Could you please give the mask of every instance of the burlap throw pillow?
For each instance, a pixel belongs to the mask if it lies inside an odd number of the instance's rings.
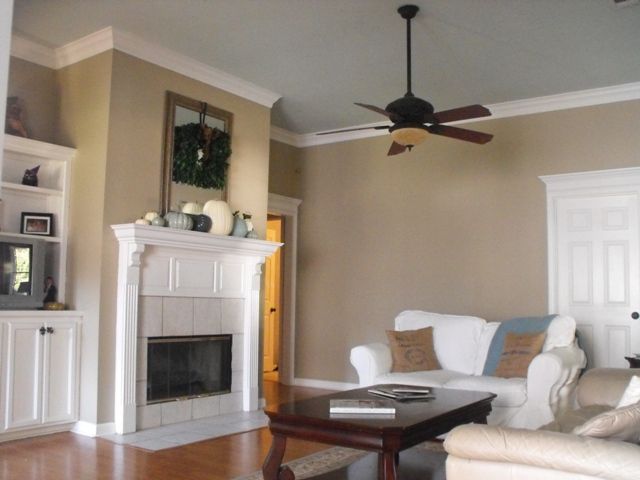
[[[393,359],[392,372],[409,372],[441,369],[441,368],[434,350],[433,337],[433,327],[422,328],[424,329],[400,331],[386,331]]]
[[[495,376],[504,378],[527,377],[527,372],[529,365],[535,356],[540,353],[545,340],[546,332],[534,333],[525,333],[521,334],[510,332],[506,334],[502,352],[495,372]]]

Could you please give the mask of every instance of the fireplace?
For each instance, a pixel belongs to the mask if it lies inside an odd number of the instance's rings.
[[[222,335],[208,336],[199,336],[163,337],[152,337],[148,339],[147,364],[147,404],[180,399],[186,399],[231,392],[231,367],[232,335]]]

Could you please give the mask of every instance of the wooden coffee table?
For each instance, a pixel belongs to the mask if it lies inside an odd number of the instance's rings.
[[[270,420],[269,427],[273,437],[271,447],[262,467],[264,480],[294,480],[294,473],[286,466],[281,466],[288,437],[376,452],[378,453],[378,478],[386,480],[396,479],[399,452],[449,431],[456,426],[468,423],[485,423],[491,409],[491,402],[496,395],[491,393],[448,389],[432,389],[436,399],[424,401],[401,402],[395,401],[396,413],[393,418],[377,418],[369,416],[365,418],[350,417],[332,418],[329,412],[330,399],[338,398],[361,399],[381,398],[368,393],[367,387],[269,407],[265,411]],[[382,387],[392,388],[400,385],[378,385]]]

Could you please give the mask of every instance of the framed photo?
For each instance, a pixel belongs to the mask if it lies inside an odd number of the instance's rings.
[[[32,235],[51,236],[53,235],[53,214],[49,213],[22,212],[21,217],[20,233]]]

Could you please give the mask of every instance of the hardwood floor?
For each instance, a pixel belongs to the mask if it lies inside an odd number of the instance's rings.
[[[153,452],[126,445],[119,445],[102,439],[90,438],[70,433],[63,433],[16,441],[0,443],[0,480],[114,479],[123,480],[143,479],[166,480],[188,479],[193,480],[216,480],[229,479],[259,470],[271,444],[271,437],[267,428],[214,439],[165,450]],[[264,391],[267,404],[279,403],[328,393],[323,390],[284,386],[273,382],[265,382]],[[285,461],[304,456],[328,448],[326,445],[302,441],[290,440],[287,445]]]

